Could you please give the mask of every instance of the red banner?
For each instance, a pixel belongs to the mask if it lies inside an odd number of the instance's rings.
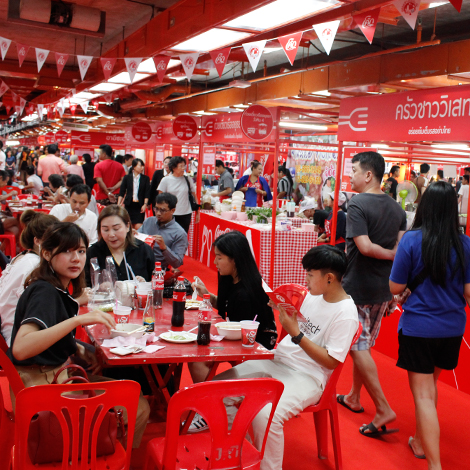
[[[283,48],[289,61],[291,65],[293,65],[300,43],[302,36],[303,32],[300,32],[278,38],[278,40]]]
[[[216,69],[218,73],[219,77],[221,77],[223,73],[229,55],[231,50],[231,47],[227,47],[225,48],[213,51],[210,52],[210,55]]]
[[[116,62],[118,60],[115,58],[100,58],[101,64],[103,69],[103,73],[106,81],[109,80]]]
[[[198,125],[195,119],[191,116],[183,115],[179,115],[173,122],[173,133],[179,140],[184,141],[188,141],[192,139],[197,135]]]
[[[158,55],[153,58],[157,73],[158,80],[161,84],[162,83],[165,76],[168,65],[169,62],[171,58],[170,56],[162,55]]]
[[[374,35],[378,22],[380,12],[380,8],[370,11],[365,12],[360,14],[353,17],[355,24],[359,27],[371,45],[373,40]]]
[[[338,134],[338,140],[355,142],[385,140],[390,140],[406,142],[427,140],[438,141],[468,141],[468,131],[470,124],[470,85],[458,86],[389,94],[368,97],[350,98],[341,101]]]
[[[113,147],[118,147],[122,148],[125,144],[125,134],[104,133],[96,132],[89,132],[71,131],[71,146],[83,147],[88,145],[95,146],[99,146],[103,144],[107,144]]]

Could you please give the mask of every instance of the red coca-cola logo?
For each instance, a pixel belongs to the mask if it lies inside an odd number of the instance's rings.
[[[322,32],[322,36],[326,38],[330,37],[332,34],[332,32],[330,28],[325,28]]]
[[[290,38],[287,42],[285,48],[285,49],[289,51],[291,50],[295,50],[297,46],[297,42],[293,39],[295,38]]]
[[[65,65],[65,59],[63,55],[62,55],[58,57],[57,62],[60,65]]]
[[[112,65],[111,61],[106,61],[105,65],[103,66],[104,70],[109,71],[113,70],[112,69]]]
[[[260,54],[260,49],[256,46],[250,47],[249,54],[252,59],[256,59]]]
[[[21,47],[21,48],[18,53],[20,54],[18,55],[25,56],[26,54],[26,49],[23,47]]]
[[[185,66],[188,68],[192,68],[195,64],[195,63],[192,57],[188,57],[184,62]]]
[[[417,7],[417,3],[413,1],[407,1],[403,3],[402,8],[402,12],[408,15],[411,15],[416,11]]]

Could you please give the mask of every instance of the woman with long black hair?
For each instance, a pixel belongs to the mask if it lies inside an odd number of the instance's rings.
[[[399,244],[390,277],[390,291],[396,295],[402,293],[408,285],[412,292],[404,305],[398,328],[399,334],[399,354],[397,366],[408,371],[409,384],[415,401],[416,427],[415,437],[409,437],[409,445],[415,457],[428,460],[428,469],[441,470],[439,445],[440,431],[437,410],[437,381],[442,369],[452,370],[457,366],[460,347],[466,323],[465,305],[470,302],[470,238],[459,233],[457,201],[454,188],[443,180],[428,186],[422,196],[412,229],[404,235]]]
[[[278,167],[278,179],[279,177],[278,186],[278,199],[290,199],[292,194],[294,183],[290,171],[282,165]]]

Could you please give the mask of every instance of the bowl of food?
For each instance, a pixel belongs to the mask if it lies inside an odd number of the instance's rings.
[[[118,336],[139,338],[143,336],[145,332],[145,328],[142,324],[122,323],[118,323],[115,328],[111,330],[111,338],[114,338]]]
[[[227,340],[241,340],[241,327],[240,322],[222,322],[215,324],[219,335],[223,335]]]

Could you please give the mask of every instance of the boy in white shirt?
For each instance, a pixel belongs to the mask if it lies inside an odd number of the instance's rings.
[[[269,432],[264,457],[261,463],[261,470],[282,470],[284,444],[283,429],[284,422],[295,416],[308,406],[318,403],[328,379],[335,368],[346,359],[353,338],[359,325],[357,309],[352,299],[342,288],[341,281],[347,267],[347,260],[343,251],[329,245],[322,245],[310,249],[301,261],[306,272],[306,281],[309,292],[303,302],[300,311],[307,321],[299,323],[295,315],[289,316],[283,308],[279,306],[279,319],[287,334],[274,351],[275,356],[273,360],[257,361],[248,361],[234,367],[218,375],[214,380],[228,380],[240,378],[273,377],[284,383],[285,388],[278,405]],[[271,408],[265,407],[253,421],[254,445],[260,450]],[[188,431],[196,432],[207,429],[206,422],[197,414]],[[238,399],[225,400],[229,422],[234,420]]]

